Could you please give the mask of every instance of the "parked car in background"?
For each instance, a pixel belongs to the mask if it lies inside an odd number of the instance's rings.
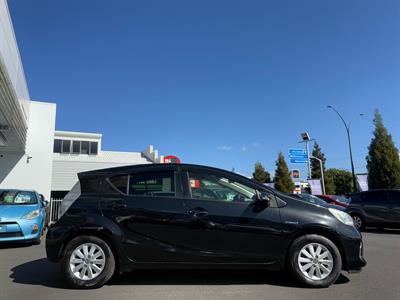
[[[30,242],[39,243],[45,227],[46,211],[45,213],[46,202],[42,202],[39,194],[35,191],[25,190],[1,189],[0,192],[0,242]]]
[[[367,226],[382,228],[400,228],[400,190],[386,189],[388,190],[372,190],[353,194],[351,197],[350,203],[346,210],[352,217],[357,228],[362,229]]]
[[[314,204],[324,207],[329,208],[334,208],[343,211],[345,211],[345,207],[337,205],[330,204],[325,201],[321,199],[316,196],[304,193],[300,193],[302,194],[289,194],[293,197],[298,198],[301,200]]]
[[[115,271],[125,272],[142,268],[210,268],[265,268],[273,270],[285,269],[301,283],[311,287],[327,287],[336,281],[342,270],[357,272],[366,264],[363,254],[362,237],[348,214],[336,209],[322,207],[295,199],[238,174],[210,167],[182,164],[150,164],[114,168],[87,172],[78,174],[79,182],[63,200],[59,220],[49,228],[46,239],[47,258],[51,261],[60,263],[67,282],[74,288],[94,288],[102,286],[112,277]]]
[[[339,200],[338,196],[334,195],[314,195],[321,199],[325,201],[327,203],[333,205],[344,207],[344,208],[348,206],[348,204]]]

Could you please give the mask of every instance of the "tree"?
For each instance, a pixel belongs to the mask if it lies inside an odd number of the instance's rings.
[[[331,169],[326,170],[325,175],[331,178],[333,183],[334,189],[334,194],[341,195],[346,195],[351,194],[353,190],[352,173],[346,170],[331,168]],[[326,192],[328,193],[326,194],[332,194],[330,193]]]
[[[284,156],[281,151],[280,153],[279,151],[278,159],[276,162],[276,168],[274,181],[275,181],[274,187],[279,191],[280,191],[288,193],[292,193],[295,187],[295,186],[292,180],[290,172],[285,160]]]
[[[316,141],[312,152],[312,156],[321,159],[322,163],[322,167],[324,172],[325,194],[335,194],[335,186],[333,181],[333,177],[328,174],[326,174],[326,167],[325,169],[326,158],[319,145]],[[320,162],[317,160],[312,158],[310,159],[311,163],[311,178],[317,179],[321,179],[321,173]]]
[[[367,162],[368,178],[369,189],[386,188],[393,188],[400,187],[400,165],[399,152],[392,139],[392,137],[384,126],[382,117],[378,110],[376,110],[373,122],[375,126],[375,128],[371,142],[368,148],[368,154],[366,158]]]
[[[253,179],[261,183],[269,183],[271,180],[269,172],[266,171],[263,165],[259,162],[258,161],[255,165],[255,166],[253,174]]]

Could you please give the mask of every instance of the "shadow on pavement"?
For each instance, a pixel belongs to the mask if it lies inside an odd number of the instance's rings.
[[[65,288],[67,287],[60,271],[59,265],[49,262],[46,258],[40,259],[25,263],[17,266],[11,269],[11,273],[10,278],[12,278],[13,282],[21,284],[39,285],[54,288]]]
[[[263,284],[287,287],[300,287],[285,272],[270,272],[263,270],[137,270],[132,272],[117,276],[108,283],[110,285],[204,285],[240,285]],[[52,288],[68,288],[60,271],[58,264],[51,263],[44,258],[22,264],[11,269],[11,277],[14,283],[46,286]],[[344,284],[350,281],[348,278],[342,274],[335,284]]]
[[[109,284],[112,285],[194,285],[255,285],[262,284],[286,287],[301,287],[286,273],[282,272],[271,272],[263,270],[138,270],[124,274],[113,279]],[[346,277],[342,273],[335,284],[343,284],[351,281]]]
[[[17,243],[7,243],[3,242],[1,243],[0,244],[0,249],[4,249],[19,248],[24,248],[34,246],[34,244],[32,243],[21,243],[23,242]]]

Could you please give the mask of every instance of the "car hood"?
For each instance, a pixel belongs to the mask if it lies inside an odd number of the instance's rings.
[[[19,219],[26,214],[38,208],[38,206],[36,205],[0,205],[0,218],[2,222],[9,220],[7,221]]]

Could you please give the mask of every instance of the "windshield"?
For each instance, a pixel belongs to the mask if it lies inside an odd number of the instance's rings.
[[[0,205],[30,205],[35,204],[37,203],[37,199],[35,195],[35,193],[27,191],[4,190],[0,190]]]

